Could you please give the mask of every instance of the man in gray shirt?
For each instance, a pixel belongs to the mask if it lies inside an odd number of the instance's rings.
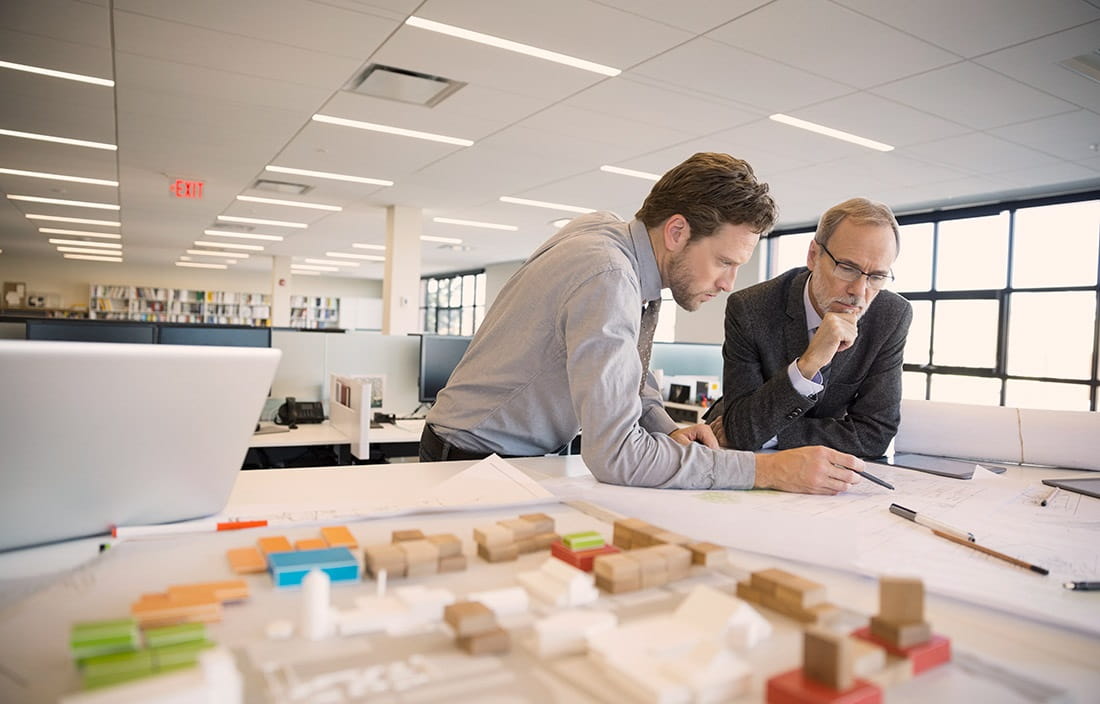
[[[577,217],[536,250],[504,286],[430,412],[421,442],[421,460],[473,459],[495,453],[505,456],[530,456],[558,452],[583,428],[582,455],[586,465],[600,481],[625,485],[671,488],[768,488],[835,494],[858,482],[863,463],[856,457],[818,446],[760,455],[720,449],[711,429],[704,423],[680,429],[664,410],[659,393],[649,382],[641,357],[648,357],[662,287],[668,287],[678,305],[690,312],[733,285],[738,267],[748,261],[760,237],[775,224],[775,204],[748,164],[725,154],[698,153],[664,175],[655,185],[633,221],[628,223],[607,212]]]

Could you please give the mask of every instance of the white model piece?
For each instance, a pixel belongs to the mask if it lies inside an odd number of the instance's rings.
[[[532,648],[540,657],[558,657],[566,655],[577,655],[586,653],[588,638],[596,634],[614,628],[619,621],[612,612],[581,609],[569,609],[555,612],[549,617],[535,621]]]
[[[508,616],[526,612],[529,607],[529,600],[527,592],[521,587],[511,587],[499,589],[468,593],[464,600],[480,602],[493,611],[497,617]]]
[[[535,597],[552,605],[561,607],[578,606],[596,601],[600,595],[594,584],[594,576],[555,558],[548,558],[538,570],[523,572],[517,575],[517,580]]]
[[[770,637],[772,630],[771,624],[745,601],[706,585],[697,585],[675,611],[675,616],[678,621],[691,624],[704,633],[706,637],[733,648],[748,649]]]
[[[302,637],[315,641],[325,639],[332,631],[332,625],[330,601],[330,592],[331,584],[329,576],[321,570],[313,569],[302,580],[302,606],[300,627]]]

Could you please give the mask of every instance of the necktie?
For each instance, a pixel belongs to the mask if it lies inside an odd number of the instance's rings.
[[[639,355],[642,363],[642,373],[639,388],[639,393],[644,389],[648,373],[651,356],[653,342],[661,300],[656,299],[649,302],[642,312],[638,344]]]

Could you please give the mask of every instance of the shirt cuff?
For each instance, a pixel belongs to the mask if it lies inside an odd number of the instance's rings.
[[[797,364],[797,357],[787,368],[789,379],[794,389],[804,397],[812,397],[818,395],[824,388],[823,383],[823,377],[820,371],[816,372],[812,380],[807,380],[798,369]]]

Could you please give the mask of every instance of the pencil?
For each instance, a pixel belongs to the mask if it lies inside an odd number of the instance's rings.
[[[879,485],[891,490],[895,490],[895,487],[891,484],[865,471],[859,470],[852,470],[861,476]]]
[[[1024,568],[1042,575],[1048,575],[1049,571],[1047,569],[1034,565],[989,548],[957,537],[948,533],[933,529],[932,531],[935,535],[1003,560],[1020,567]]]

